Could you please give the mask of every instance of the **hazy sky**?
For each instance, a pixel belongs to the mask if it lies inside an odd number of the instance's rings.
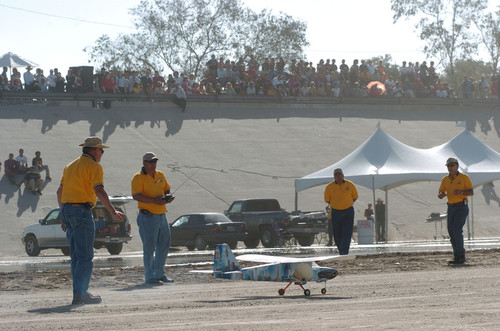
[[[57,0],[30,0],[18,1],[0,0],[0,26],[2,33],[0,45],[0,55],[8,52],[12,52],[37,63],[45,72],[54,67],[65,73],[70,66],[88,65],[88,55],[82,50],[86,47],[93,45],[100,35],[107,34],[114,38],[120,33],[133,33],[129,9],[139,4],[140,0],[91,0],[79,1]],[[306,50],[307,58],[315,64],[322,58],[336,58],[339,62],[343,57],[349,65],[354,58],[366,58],[379,55],[391,54],[394,61],[399,64],[404,60],[411,61],[435,60],[426,57],[420,52],[424,45],[415,34],[413,24],[405,21],[392,24],[392,13],[389,0],[358,0],[354,1],[328,0],[309,0],[305,1],[287,0],[248,0],[244,3],[256,12],[266,8],[277,14],[281,11],[308,22],[307,35],[310,45]]]

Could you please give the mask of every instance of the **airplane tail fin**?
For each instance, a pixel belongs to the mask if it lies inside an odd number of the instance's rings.
[[[213,271],[216,278],[225,278],[224,273],[241,270],[239,264],[230,248],[227,244],[217,244],[215,247],[214,260],[214,264]]]

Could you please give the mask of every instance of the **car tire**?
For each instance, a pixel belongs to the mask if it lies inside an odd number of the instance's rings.
[[[62,253],[66,256],[69,256],[70,254],[70,247],[62,247],[61,249]]]
[[[197,235],[195,238],[195,243],[196,249],[200,251],[202,250],[206,250],[207,246],[207,242],[206,241],[203,237],[202,235]]]
[[[189,251],[194,251],[196,247],[191,245],[187,246],[186,246]]]
[[[123,243],[108,243],[107,242],[106,247],[108,251],[111,255],[119,255],[122,250],[123,246]]]
[[[25,242],[25,247],[26,253],[30,256],[38,256],[40,252],[40,250],[37,239],[36,238],[34,235],[31,234],[27,236]]]
[[[237,247],[238,242],[236,241],[231,241],[227,242],[228,246],[232,249],[236,249]]]
[[[247,248],[255,248],[259,245],[260,239],[258,238],[254,238],[252,239],[248,239],[244,240],[244,243]]]
[[[275,247],[278,242],[278,238],[272,226],[266,226],[264,227],[263,227],[260,234],[261,238],[260,239],[263,246],[267,248]]]
[[[315,238],[315,234],[295,234],[294,236],[298,243],[302,246],[306,247],[311,246],[314,242]]]

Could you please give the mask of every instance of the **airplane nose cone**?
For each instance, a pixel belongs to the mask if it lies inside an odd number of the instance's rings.
[[[335,269],[331,269],[329,270],[322,270],[319,272],[318,273],[318,278],[323,279],[331,279],[335,278],[338,274],[338,271]]]

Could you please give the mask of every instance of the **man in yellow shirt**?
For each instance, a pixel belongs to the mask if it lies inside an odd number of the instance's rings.
[[[97,304],[102,301],[101,297],[91,295],[88,291],[93,265],[95,230],[95,225],[91,209],[95,206],[97,197],[113,216],[123,220],[126,216],[114,208],[110,201],[103,184],[103,169],[99,163],[104,152],[104,148],[109,148],[102,144],[102,140],[97,137],[88,137],[83,144],[78,145],[82,147],[82,155],[73,161],[64,168],[62,177],[57,193],[58,202],[61,209],[61,217],[63,228],[66,232],[66,236],[70,246],[71,268],[73,283],[73,299],[72,304]]]
[[[448,262],[450,264],[462,264],[466,262],[463,234],[463,227],[469,212],[467,196],[473,196],[473,187],[470,178],[465,174],[458,172],[459,164],[457,158],[449,158],[446,163],[449,174],[442,179],[439,189],[438,198],[443,199],[446,195],[448,200],[447,215],[447,227],[453,249],[454,259]]]
[[[133,198],[138,201],[139,214],[138,212],[137,222],[141,239],[143,243],[143,257],[145,280],[145,284],[159,284],[159,282],[170,283],[175,282],[165,275],[164,268],[170,245],[170,229],[166,214],[166,204],[172,202],[175,198],[170,194],[170,186],[167,181],[164,174],[156,169],[158,159],[154,153],[148,152],[143,157],[143,168],[133,176],[131,185]]]
[[[342,169],[338,168],[334,170],[334,180],[327,185],[324,192],[324,201],[329,204],[331,211],[331,218],[334,240],[340,255],[347,255],[349,252],[354,223],[354,212],[353,203],[358,199],[358,193],[354,184],[350,181],[344,179],[344,175]]]

